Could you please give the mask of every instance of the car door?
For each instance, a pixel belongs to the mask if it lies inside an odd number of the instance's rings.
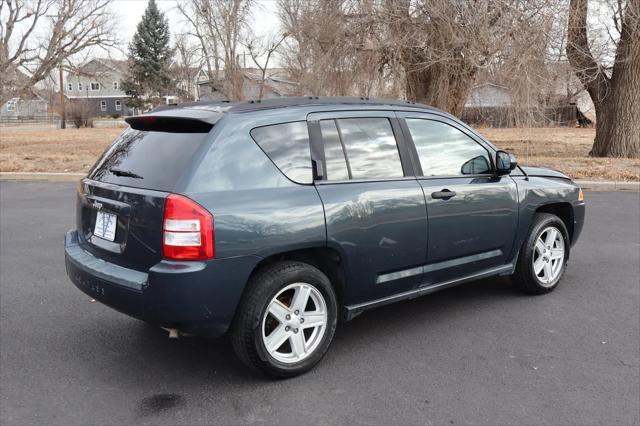
[[[326,227],[328,245],[341,253],[346,275],[347,287],[344,301],[349,304],[360,303],[415,288],[421,279],[426,252],[427,235],[426,208],[423,192],[414,175],[410,157],[403,144],[402,131],[393,112],[373,111],[343,112],[311,114],[308,118],[312,142],[322,166],[316,165],[316,175],[323,175],[315,183],[325,209]]]
[[[493,172],[495,153],[492,147],[464,126],[446,117],[434,114],[398,113],[402,117],[401,124],[412,153],[417,156],[416,166],[419,182],[424,192],[427,208],[429,238],[423,285],[432,285],[494,270],[504,270],[511,257],[518,219],[518,202],[515,181],[508,175],[498,176]]]

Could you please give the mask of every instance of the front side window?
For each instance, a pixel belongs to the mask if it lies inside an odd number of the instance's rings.
[[[344,147],[347,161],[352,179],[382,179],[403,177],[404,175],[396,141],[390,122],[387,118],[379,117],[369,118],[348,118],[336,120],[336,125]]]
[[[83,86],[82,82],[78,82],[78,91],[82,91],[83,90]]]
[[[10,112],[15,111],[16,107],[16,101],[9,101],[8,103],[7,101],[7,106],[6,108],[8,112]]]
[[[113,88],[114,90],[118,90],[119,89],[119,85],[118,81],[114,81],[113,84]]]
[[[102,111],[106,111],[107,109],[107,102],[103,100],[100,103],[101,112]]]
[[[407,118],[405,120],[416,148],[424,176],[453,176],[487,174],[492,172],[491,164],[487,150],[460,130],[445,123],[426,119]]]
[[[298,183],[312,183],[312,175],[310,147],[308,130],[306,121],[301,121],[267,126],[256,128],[250,132],[253,139],[282,172],[291,180]]]
[[[68,83],[67,86],[67,90],[69,91],[73,91],[73,85],[72,83]]]
[[[115,100],[115,110],[117,111],[121,111],[122,107],[121,109],[121,101],[119,100]]]
[[[100,89],[100,84],[97,82],[91,82],[90,85],[90,90],[95,91],[101,90]]]

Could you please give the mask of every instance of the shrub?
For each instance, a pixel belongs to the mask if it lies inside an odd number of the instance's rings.
[[[75,100],[71,101],[67,104],[66,111],[68,120],[71,121],[75,128],[88,127],[93,127],[93,116],[91,109],[86,100]]]

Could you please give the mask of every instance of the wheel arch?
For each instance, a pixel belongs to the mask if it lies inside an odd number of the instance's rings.
[[[574,227],[574,215],[573,206],[568,202],[555,202],[553,203],[545,204],[537,208],[535,212],[538,213],[546,213],[553,214],[558,217],[562,220],[569,234],[569,241],[573,241]]]
[[[346,278],[344,264],[342,256],[336,249],[326,247],[312,247],[281,252],[269,255],[257,263],[250,275],[249,279],[263,268],[280,261],[297,261],[305,263],[315,267],[326,275],[335,291],[339,306],[342,306],[346,288]]]

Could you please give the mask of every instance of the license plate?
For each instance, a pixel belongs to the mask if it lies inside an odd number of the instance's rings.
[[[113,214],[107,213],[102,211],[98,211],[96,217],[95,229],[94,230],[94,235],[101,238],[110,241],[115,241],[115,236],[117,220],[117,216]]]

